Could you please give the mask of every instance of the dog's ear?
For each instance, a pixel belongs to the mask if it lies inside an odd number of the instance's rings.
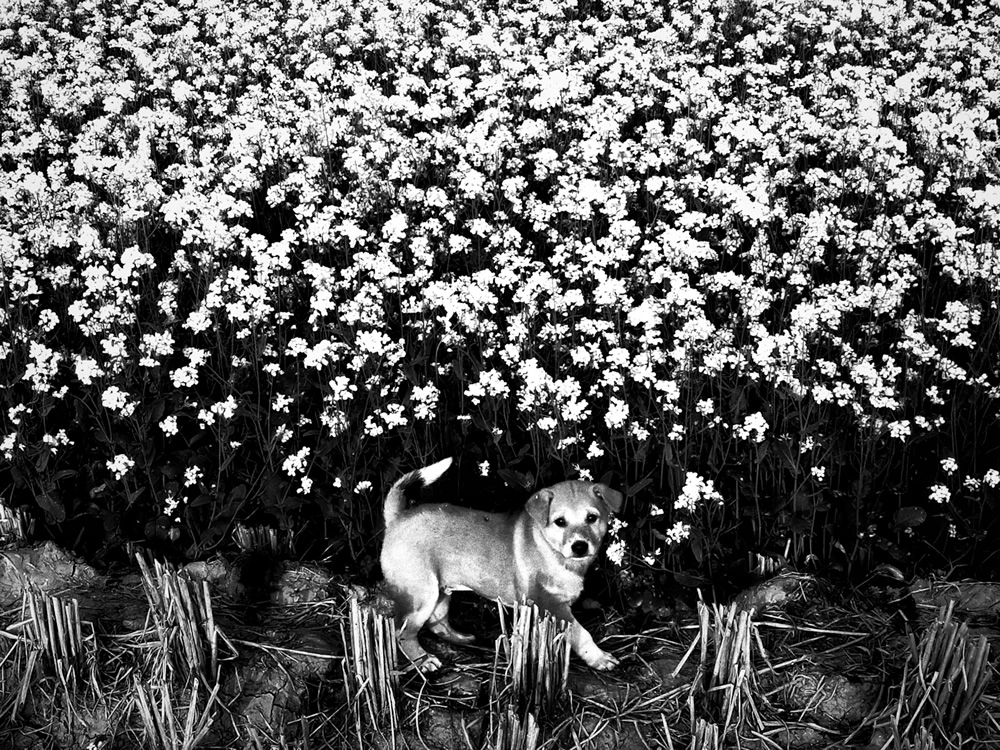
[[[552,499],[554,498],[554,492],[550,489],[543,489],[533,494],[527,501],[525,508],[528,513],[539,525],[545,527],[548,523],[549,511]]]
[[[616,513],[620,512],[623,504],[624,497],[622,493],[609,487],[602,483],[596,483],[592,486],[592,490],[595,496],[604,502],[608,509]]]

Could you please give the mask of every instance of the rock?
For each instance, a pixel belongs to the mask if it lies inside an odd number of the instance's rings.
[[[184,566],[182,570],[193,580],[203,580],[209,583],[213,591],[221,591],[235,600],[241,599],[243,594],[243,587],[239,580],[239,571],[222,558],[217,558],[207,561],[197,561]]]
[[[803,711],[802,718],[824,726],[846,728],[856,726],[873,712],[880,690],[879,681],[874,677],[865,676],[859,679],[851,679],[841,674],[831,674],[811,667],[792,674],[782,692],[783,700],[786,707],[797,714]]]
[[[650,661],[648,665],[649,672],[658,680],[663,689],[669,690],[691,682],[695,674],[696,655],[691,656],[675,677],[674,672],[680,662],[680,657],[664,657]]]
[[[984,582],[949,582],[918,579],[911,585],[911,595],[919,607],[934,609],[930,616],[934,617],[938,609],[954,600],[956,611],[974,615],[1000,615],[1000,584]]]
[[[58,594],[85,584],[91,584],[99,578],[95,569],[50,541],[32,546],[10,549],[0,552],[0,606],[5,608],[20,602],[24,589],[30,586],[49,593]]]
[[[331,575],[321,566],[299,563],[282,563],[279,567],[278,575],[273,587],[271,598],[272,603],[279,605],[287,605],[320,601],[329,598],[330,594]]]
[[[483,711],[465,711],[450,709],[445,707],[429,704],[417,713],[416,718],[419,727],[415,730],[407,729],[402,732],[407,742],[406,746],[414,748],[430,748],[434,750],[452,750],[468,746],[467,737],[476,738],[481,732],[485,715]]]
[[[622,701],[639,688],[630,683],[622,680],[620,676],[613,673],[605,674],[588,670],[584,672],[570,672],[567,682],[567,689],[576,695],[604,703],[616,703]]]
[[[333,644],[322,634],[312,631],[292,632],[288,639],[277,648],[248,651],[237,663],[236,668],[225,681],[221,692],[223,700],[229,707],[233,721],[238,723],[235,729],[238,736],[245,736],[245,728],[252,727],[268,736],[298,720],[301,709],[308,697],[308,681],[328,676],[338,660],[330,658],[333,654]]]
[[[574,746],[580,750],[645,750],[651,746],[639,731],[640,724],[636,722],[619,723],[614,719],[587,712],[580,719],[574,733]]]
[[[805,575],[796,573],[783,573],[743,591],[734,601],[742,610],[755,610],[758,615],[768,608],[783,608],[791,602],[802,601],[815,592],[818,586],[815,579]]]

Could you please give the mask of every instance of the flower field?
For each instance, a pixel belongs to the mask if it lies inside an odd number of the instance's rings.
[[[606,477],[630,495],[608,551],[624,588],[716,578],[723,565],[749,551],[784,552],[799,562],[865,567],[876,561],[934,569],[974,564],[981,576],[999,572],[986,537],[997,532],[1000,254],[1000,22],[997,2],[789,0],[556,0],[453,3],[443,0],[246,0],[19,0],[0,11],[0,487],[4,504],[25,508],[39,531],[92,556],[115,555],[129,542],[147,542],[175,555],[196,559],[223,544],[237,521],[299,529],[332,556],[373,563],[383,486],[405,470],[454,454],[463,458],[463,483],[491,496],[506,481],[518,494],[567,476]]]

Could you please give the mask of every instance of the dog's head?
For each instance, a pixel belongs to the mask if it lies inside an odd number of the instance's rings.
[[[623,494],[603,484],[574,480],[563,482],[537,492],[527,501],[526,510],[541,531],[546,542],[569,562],[576,561],[589,564],[597,552],[607,530],[610,513],[622,510]]]

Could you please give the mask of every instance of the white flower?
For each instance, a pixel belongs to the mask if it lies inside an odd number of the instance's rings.
[[[722,496],[715,490],[713,481],[704,479],[695,472],[687,472],[685,484],[679,496],[675,499],[674,509],[693,512],[701,502],[722,502]]]
[[[1000,472],[995,469],[990,469],[985,474],[983,478],[983,482],[992,488],[997,487],[1000,482]]]
[[[102,377],[105,373],[100,367],[95,359],[77,355],[75,359],[74,367],[77,378],[85,385],[91,385],[95,378]]]
[[[690,525],[684,522],[678,521],[666,532],[667,541],[671,544],[675,545],[690,537],[691,527]]]
[[[116,454],[112,460],[106,462],[107,468],[113,472],[116,480],[121,480],[134,466],[134,461],[124,454]]]
[[[911,434],[911,426],[908,420],[900,420],[898,421],[894,421],[888,424],[889,433],[891,437],[903,441]]]
[[[472,400],[473,405],[478,406],[486,396],[503,399],[509,395],[510,390],[508,385],[499,371],[494,369],[480,371],[478,381],[469,385],[464,394]]]
[[[109,410],[115,411],[126,417],[130,416],[134,411],[137,404],[129,399],[128,394],[116,386],[110,386],[102,393],[102,405]]]
[[[57,373],[59,363],[63,359],[63,355],[36,341],[31,341],[29,345],[29,352],[31,360],[25,370],[24,377],[32,382],[34,391],[41,393],[51,391],[53,387],[51,381]]]
[[[59,319],[58,315],[50,309],[44,309],[39,314],[39,324],[43,331],[48,332],[50,331],[58,325]]]
[[[286,458],[283,464],[283,469],[291,478],[306,471],[308,457],[310,453],[309,447],[304,447],[298,452]]]
[[[438,405],[440,393],[439,389],[432,383],[429,383],[422,387],[414,387],[412,394],[414,417],[418,420],[429,420],[435,415]]]
[[[207,311],[203,309],[192,311],[183,325],[197,335],[212,327],[212,321]]]
[[[342,410],[333,407],[329,407],[321,413],[320,418],[321,423],[330,430],[331,436],[335,437],[343,433],[349,426],[347,414]]]
[[[606,554],[608,559],[617,566],[622,566],[626,549],[624,541],[620,539],[616,539],[607,546]]]
[[[761,443],[764,439],[768,426],[766,421],[760,411],[745,417],[743,424],[735,426],[734,433],[739,439],[749,439],[752,434],[754,443]]]
[[[931,489],[929,496],[930,499],[940,504],[943,504],[949,501],[951,496],[950,490],[941,485],[933,485]]]
[[[188,487],[193,486],[201,480],[203,473],[200,467],[195,465],[188,467],[185,471],[185,486]]]
[[[171,374],[171,381],[175,388],[179,388],[192,387],[198,384],[199,376],[196,368],[192,366],[183,366],[174,370]]]
[[[177,419],[177,415],[171,415],[160,421],[159,425],[162,431],[168,436],[174,436],[178,433]]]
[[[182,498],[173,493],[168,493],[164,501],[164,507],[163,514],[169,517],[176,519],[176,511],[180,503]]]
[[[385,432],[384,426],[377,421],[373,415],[370,415],[365,418],[365,434],[370,437],[377,437],[381,435]]]
[[[14,450],[17,446],[17,435],[15,431],[7,434],[0,443],[0,451],[8,461],[13,459]]]
[[[626,402],[616,397],[610,397],[608,410],[605,416],[605,422],[609,428],[615,429],[624,426],[629,416],[629,408]]]
[[[826,474],[826,467],[817,467],[815,466],[810,469],[812,475],[816,480],[821,481],[825,480]]]
[[[229,420],[234,416],[237,409],[237,405],[234,398],[231,394],[225,401],[214,403],[211,408],[211,412],[219,416],[224,420]]]
[[[368,480],[364,480],[355,485],[354,492],[357,494],[365,493],[369,491],[372,487],[372,483]]]
[[[958,469],[958,465],[956,461],[953,457],[948,457],[941,460],[940,463],[942,469],[946,474],[950,475],[954,473]]]

